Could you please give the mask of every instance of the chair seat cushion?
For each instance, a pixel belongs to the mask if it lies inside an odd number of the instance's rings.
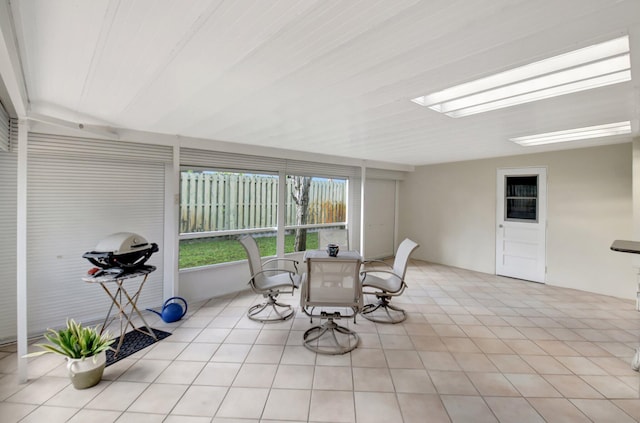
[[[387,292],[394,293],[400,290],[402,286],[399,278],[391,276],[387,278],[383,278],[376,276],[372,274],[367,274],[363,282],[363,287],[368,287],[376,289]]]
[[[282,288],[292,287],[292,278],[293,280],[293,285],[295,288],[299,288],[301,281],[301,276],[297,274],[283,273],[280,274],[272,275],[265,278],[264,281],[265,283],[258,288],[265,290],[272,290]]]

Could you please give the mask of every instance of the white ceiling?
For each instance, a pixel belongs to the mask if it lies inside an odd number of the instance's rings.
[[[22,0],[10,2],[31,113],[72,121],[151,132],[336,155],[367,160],[416,165],[545,151],[631,140],[631,136],[546,147],[524,148],[507,141],[509,137],[633,119],[637,135],[640,105],[638,65],[631,82],[457,119],[450,118],[412,103],[410,99],[466,81],[631,32],[632,62],[640,59],[640,0],[583,0],[234,0]]]

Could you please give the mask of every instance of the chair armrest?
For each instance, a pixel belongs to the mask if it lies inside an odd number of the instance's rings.
[[[390,264],[382,260],[366,260],[362,262],[362,265],[366,267],[367,265],[374,264],[381,264],[389,268],[390,268],[394,267]]]
[[[287,273],[292,277],[293,275],[297,275],[297,273],[289,269],[279,268],[274,268],[272,269],[264,269],[251,275],[252,279],[256,276],[262,274],[274,273],[274,272],[278,274],[281,273]]]
[[[375,296],[382,295],[378,292],[374,291],[367,291],[366,288],[369,288],[382,291],[386,297],[394,297],[403,293],[407,286],[407,285],[401,277],[391,271],[385,270],[372,270],[370,271],[360,272],[362,287],[362,294],[377,295]],[[368,273],[382,273],[393,276],[390,278],[386,279],[387,281],[395,279],[400,282],[400,284],[397,289],[385,285],[380,278],[375,278],[370,284],[367,284],[366,279]],[[376,279],[377,279],[381,282],[376,283]]]
[[[364,277],[362,278],[363,283],[365,278],[366,278],[367,274],[371,274],[380,273],[391,275],[396,278],[402,281],[402,278],[392,271],[381,269],[374,269],[370,270],[365,270],[360,272],[360,275]]]
[[[267,273],[271,272],[284,273],[288,274],[290,283],[293,289],[298,288],[298,285],[294,279],[294,276],[298,276],[298,274],[288,269],[266,269],[255,273],[251,275],[251,279],[249,280],[248,284],[252,286],[252,288],[257,288],[255,285],[255,277],[258,275]]]
[[[380,269],[376,270],[364,271],[359,272],[362,277],[361,282],[364,286],[367,274],[371,273],[372,274],[379,273],[391,275],[395,278],[400,281],[400,289],[392,295],[400,295],[404,290],[404,289],[408,287],[403,278],[402,278],[394,272]],[[375,285],[369,285],[373,288],[381,289],[374,286]]]
[[[273,258],[267,260],[263,262],[263,266],[272,262],[279,262],[277,261],[284,262],[291,262],[293,265],[295,269],[295,273],[296,273],[300,272],[297,266],[299,263],[299,261],[294,259],[284,258]]]

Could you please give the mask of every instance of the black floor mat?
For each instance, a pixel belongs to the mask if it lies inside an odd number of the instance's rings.
[[[133,330],[125,334],[123,343],[116,357],[114,351],[110,350],[106,350],[106,366],[113,364],[122,359],[127,357],[171,335],[171,333],[151,328],[158,340],[158,341],[154,340],[151,336],[142,333],[137,330],[133,331]],[[111,347],[117,347],[120,337],[117,337]],[[146,327],[140,328],[140,330],[146,331]]]

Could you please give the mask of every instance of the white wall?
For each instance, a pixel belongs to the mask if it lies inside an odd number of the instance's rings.
[[[633,235],[632,184],[632,148],[630,143],[607,146],[418,167],[401,183],[400,238],[410,237],[421,245],[413,257],[433,262],[495,274],[496,194],[496,169],[503,167],[547,166],[548,172],[547,283],[625,298],[636,298],[636,276],[631,264],[631,255],[612,252],[609,248],[614,239],[631,239]]]
[[[199,268],[187,269],[179,271],[179,286],[178,295],[186,299],[188,303],[202,301],[215,297],[223,296],[227,294],[244,290],[249,288],[248,283],[250,274],[247,261],[241,262],[227,263],[215,266],[210,266]]]
[[[244,260],[239,262],[227,263],[199,268],[187,269],[181,270],[179,274],[179,291],[178,295],[185,298],[189,302],[193,302],[202,301],[240,291],[250,289],[248,284],[250,277],[248,262]],[[299,253],[287,254],[287,258],[298,260],[301,263],[297,266],[302,271],[302,264],[303,252]]]

